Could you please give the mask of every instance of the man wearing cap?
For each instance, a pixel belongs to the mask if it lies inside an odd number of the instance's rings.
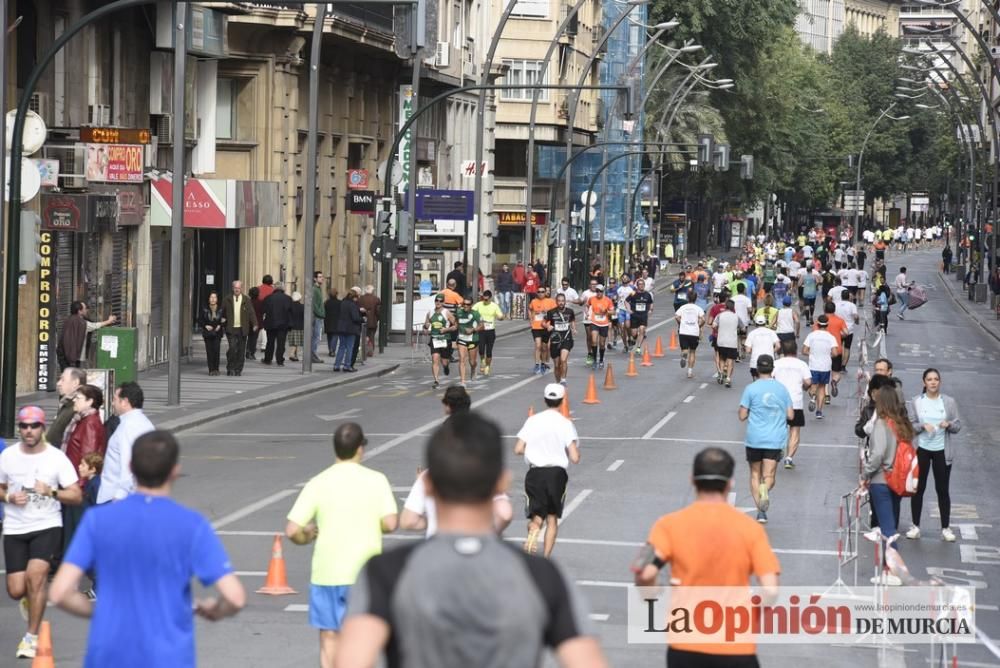
[[[758,510],[757,521],[766,524],[769,505],[769,492],[774,486],[776,469],[787,441],[788,431],[788,422],[794,418],[791,396],[783,384],[772,378],[774,359],[771,354],[763,354],[757,361],[758,379],[746,387],[741,398],[738,413],[740,421],[748,422],[745,438],[746,457],[750,467],[750,490]]]
[[[830,382],[833,364],[833,357],[841,353],[836,339],[828,330],[829,321],[828,316],[824,314],[817,319],[818,328],[808,334],[803,343],[803,352],[808,355],[808,363],[812,376],[812,384],[809,390],[810,397],[809,404],[809,412],[815,411],[815,419],[823,419],[823,407],[827,392],[827,386]]]
[[[546,386],[544,390],[544,399],[548,409],[528,418],[518,433],[514,451],[515,455],[523,455],[529,467],[524,483],[527,517],[529,522],[527,539],[523,547],[527,553],[534,553],[537,549],[537,540],[545,523],[544,556],[550,557],[555,545],[559,519],[562,515],[568,480],[567,468],[570,462],[578,464],[580,460],[577,431],[571,420],[564,418],[559,409],[565,398],[565,387],[554,383]]]
[[[750,355],[750,376],[755,380],[759,378],[759,372],[757,366],[758,361],[762,355],[774,355],[778,350],[780,341],[775,331],[767,326],[767,318],[762,312],[758,312],[754,321],[756,326],[748,335],[744,344],[746,352]]]
[[[21,613],[28,619],[27,630],[17,649],[16,658],[34,658],[37,647],[37,637],[47,602],[47,584],[50,567],[62,552],[62,504],[79,505],[83,496],[78,481],[78,474],[65,453],[47,443],[44,437],[46,415],[38,406],[26,406],[19,411],[16,422],[21,440],[0,452],[0,498],[5,504],[3,549],[5,558],[7,592],[12,599],[20,601]]]

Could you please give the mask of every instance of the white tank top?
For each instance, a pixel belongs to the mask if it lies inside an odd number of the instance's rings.
[[[776,330],[777,333],[794,333],[794,327],[793,312],[791,308],[783,308],[778,311]]]

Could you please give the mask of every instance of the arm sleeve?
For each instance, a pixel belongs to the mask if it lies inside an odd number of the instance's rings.
[[[749,409],[751,401],[750,394],[750,384],[744,390],[741,397],[739,405],[740,407]]]
[[[393,495],[391,486],[388,480],[385,476],[380,474],[381,478],[381,509],[380,517],[384,517],[388,515],[392,515],[398,513],[398,508],[395,497]]]
[[[96,517],[99,513],[92,510],[84,514],[81,522],[74,534],[64,557],[65,561],[74,565],[85,571],[92,569],[94,565],[93,525]]]
[[[888,443],[888,430],[883,423],[876,423],[875,428],[871,434],[870,441],[869,456],[867,460],[863,462],[862,474],[866,479],[870,479],[881,470],[883,461]]]
[[[424,476],[422,475],[416,479],[409,492],[404,502],[403,508],[422,516],[426,516],[426,492],[424,484]]]
[[[949,397],[946,403],[946,414],[948,417],[950,424],[947,430],[950,433],[957,433],[961,430],[962,424],[961,418],[957,404],[957,402]]]
[[[316,505],[313,498],[313,484],[311,480],[303,489],[292,508],[287,515],[287,520],[304,527],[315,517]]]
[[[208,523],[203,518],[193,537],[192,548],[192,565],[194,574],[203,586],[210,586],[224,576],[234,571],[232,565],[221,541]]]
[[[79,480],[79,474],[74,468],[72,463],[66,455],[62,454],[60,458],[57,474],[59,486],[62,488],[66,488],[78,482]]]

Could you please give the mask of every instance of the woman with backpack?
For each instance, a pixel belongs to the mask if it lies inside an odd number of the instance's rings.
[[[950,527],[950,515],[951,505],[949,489],[950,474],[954,456],[954,446],[952,436],[961,430],[961,421],[956,402],[953,398],[940,392],[940,372],[934,368],[927,368],[923,374],[924,392],[909,401],[908,411],[915,435],[919,469],[919,480],[916,492],[911,499],[912,526],[906,533],[907,539],[917,539],[921,536],[920,525],[923,498],[929,474],[933,472],[942,528],[941,535],[945,542],[953,542],[957,539]]]

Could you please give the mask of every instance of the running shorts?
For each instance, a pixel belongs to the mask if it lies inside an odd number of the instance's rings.
[[[753,463],[762,461],[765,459],[779,461],[783,453],[783,448],[772,449],[745,447],[747,462]]]
[[[852,348],[854,335],[853,333],[851,334],[847,334],[842,337],[843,351],[848,351]]]
[[[496,338],[496,330],[485,330],[479,333],[480,339],[479,343],[482,350],[483,357],[488,358],[492,358],[493,354],[493,349]]]
[[[843,369],[843,358],[842,354],[837,354],[839,355],[832,356],[832,372],[841,372]]]
[[[788,426],[793,427],[801,427],[805,426],[804,409],[794,409],[794,415],[792,419],[787,421]]]
[[[746,655],[721,655],[676,649],[668,646],[666,664],[670,668],[761,668],[756,655],[752,654]]]
[[[525,477],[524,485],[526,501],[526,515],[528,519],[535,516],[544,518],[550,515],[562,516],[568,480],[568,473],[563,467],[553,466],[551,467],[533,467],[529,469]]]
[[[531,331],[534,339],[542,338],[543,340],[547,341],[548,337],[547,338],[548,331],[544,329],[532,329]]]
[[[4,535],[3,546],[7,574],[25,572],[30,560],[42,560],[52,564],[59,558],[62,548],[62,539],[63,531],[62,527],[55,527],[23,534]]]
[[[738,352],[737,348],[727,347],[721,347],[717,346],[717,350],[721,359],[724,360],[736,360],[738,357]]]
[[[810,370],[813,385],[825,385],[829,384],[831,377],[831,371],[820,371]]]
[[[559,342],[550,342],[549,347],[550,357],[557,360],[560,356],[562,350],[571,351],[573,348],[573,338],[568,338]]]
[[[622,323],[628,322],[630,319],[630,314],[628,310],[622,309],[617,309],[617,320]]]
[[[632,329],[636,329],[640,327],[646,327],[648,322],[646,314],[632,314],[630,320]]]
[[[339,631],[346,613],[350,586],[346,585],[326,586],[312,584],[310,588],[309,601],[309,617],[310,625],[321,630]]]
[[[434,347],[433,338],[428,344],[432,355],[436,353],[446,357],[450,357],[452,345],[450,339],[445,339],[445,346],[436,348]]]
[[[476,349],[478,345],[478,342],[474,341],[465,342],[461,341],[457,341],[457,345],[465,348],[470,351]]]
[[[700,337],[692,335],[685,335],[683,334],[679,336],[679,344],[681,350],[697,350],[700,341]]]
[[[787,332],[783,333],[779,332],[777,335],[779,341],[796,341],[796,336],[794,332]]]
[[[609,326],[602,326],[592,325],[590,330],[596,330],[599,338],[607,338],[609,331]]]

